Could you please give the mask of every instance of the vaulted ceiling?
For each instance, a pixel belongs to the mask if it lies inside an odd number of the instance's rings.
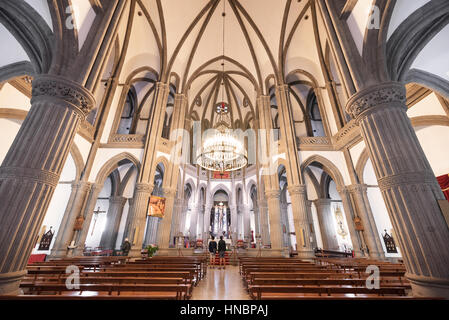
[[[187,93],[189,98],[189,114],[193,120],[207,120],[212,124],[215,118],[214,111],[216,105],[225,102],[230,106],[230,116],[232,121],[242,127],[251,126],[251,120],[255,118],[255,96],[259,93],[267,93],[266,83],[272,85],[275,81],[282,82],[290,61],[310,60],[319,78],[319,63],[311,16],[311,1],[276,0],[197,0],[193,1],[177,0],[164,1],[158,0],[138,0],[134,25],[138,33],[145,29],[146,46],[151,45],[158,54],[150,57],[152,66],[159,74],[162,79],[173,79],[173,74],[178,79],[177,91]],[[299,42],[306,44],[303,49],[298,44]],[[304,31],[300,36],[298,30]],[[134,47],[131,42],[130,49]]]

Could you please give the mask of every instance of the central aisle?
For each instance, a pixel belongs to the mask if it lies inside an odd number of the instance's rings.
[[[249,300],[250,298],[243,286],[242,280],[240,275],[238,266],[231,266],[227,265],[226,269],[208,268],[207,275],[193,291],[191,300]]]

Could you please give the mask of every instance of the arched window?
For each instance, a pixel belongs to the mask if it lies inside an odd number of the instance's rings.
[[[308,96],[307,101],[307,110],[310,121],[310,124],[311,132],[309,132],[309,136],[319,137],[320,136],[326,136],[324,129],[323,123],[316,95],[313,90],[311,90]]]
[[[133,86],[128,92],[123,110],[120,120],[119,126],[117,132],[119,134],[135,134],[136,124],[135,117],[137,106],[137,99],[136,92]]]

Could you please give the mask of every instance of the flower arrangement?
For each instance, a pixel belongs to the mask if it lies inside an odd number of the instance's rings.
[[[146,249],[148,253],[148,257],[152,257],[158,250],[158,246],[156,245],[149,245],[144,249]]]

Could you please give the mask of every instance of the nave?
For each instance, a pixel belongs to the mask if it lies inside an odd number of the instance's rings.
[[[168,300],[287,300],[343,299],[348,300],[384,300],[421,299],[427,300],[442,299],[438,297],[412,297],[410,282],[405,277],[405,268],[403,264],[368,259],[319,257],[308,261],[295,258],[251,257],[235,257],[226,255],[226,268],[219,267],[217,258],[214,266],[206,255],[196,256],[155,256],[150,258],[134,259],[122,256],[108,257],[76,257],[29,263],[27,267],[27,274],[20,284],[21,294],[17,296],[1,296],[0,299],[27,300],[31,299],[58,300],[65,299],[69,300],[90,299],[110,300],[121,299]],[[238,265],[231,264],[238,261]]]

